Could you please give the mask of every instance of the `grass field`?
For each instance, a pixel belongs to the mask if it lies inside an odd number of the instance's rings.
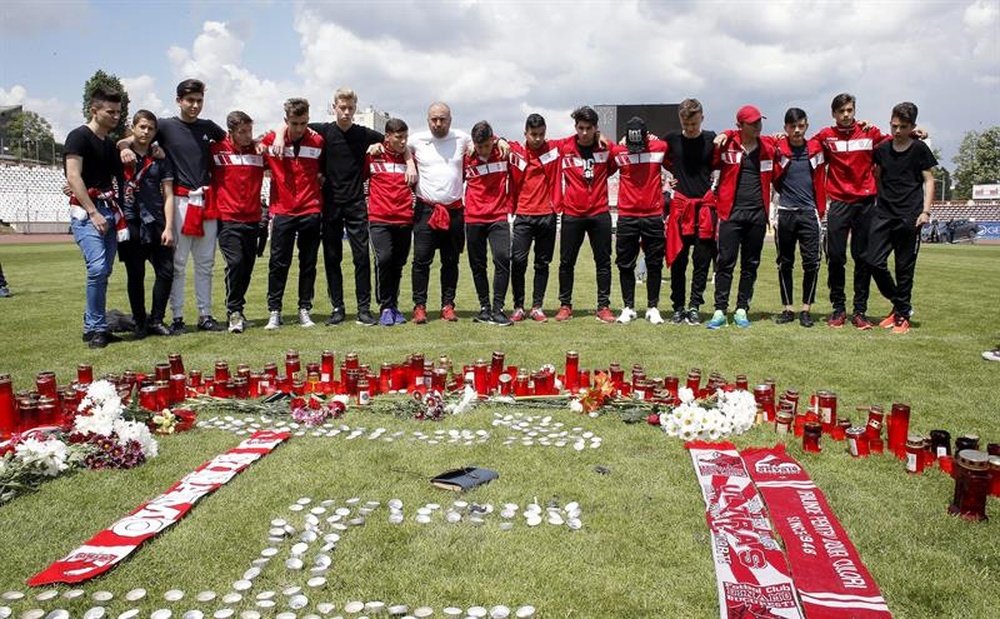
[[[299,498],[377,500],[383,504],[364,527],[351,530],[337,548],[325,589],[309,592],[309,613],[323,600],[342,608],[346,600],[373,600],[435,607],[505,604],[533,604],[543,617],[714,617],[719,613],[703,504],[688,455],[680,444],[652,428],[578,416],[568,412],[541,412],[604,437],[603,447],[582,451],[501,445],[497,439],[474,447],[303,437],[293,439],[201,503],[182,521],[102,578],[85,585],[87,594],[104,588],[117,594],[108,607],[116,614],[130,607],[121,596],[132,587],[146,587],[151,595],[137,605],[145,615],[157,608],[201,608],[208,616],[223,603],[195,604],[193,594],[206,588],[226,593],[265,545],[269,520],[293,516],[287,508]],[[257,324],[242,336],[203,333],[117,344],[99,352],[86,349],[80,339],[84,273],[75,245],[0,247],[0,260],[16,296],[0,300],[0,372],[11,372],[17,388],[27,388],[37,371],[54,370],[62,382],[73,376],[77,362],[92,362],[97,373],[150,368],[170,352],[181,352],[188,367],[208,369],[217,358],[258,367],[295,347],[307,360],[317,360],[322,349],[359,352],[367,362],[398,361],[414,350],[467,363],[502,349],[510,362],[534,368],[549,361],[561,367],[565,350],[578,349],[584,369],[641,362],[651,377],[693,368],[777,379],[778,388],[831,389],[839,394],[842,411],[870,403],[910,402],[913,430],[979,434],[985,442],[1000,440],[1000,365],[982,361],[980,352],[1000,342],[1000,246],[924,246],[917,269],[914,328],[908,335],[774,325],[768,318],[779,309],[773,246],[766,249],[748,330],[597,323],[591,316],[595,296],[590,255],[581,255],[575,300],[578,317],[567,323],[523,324],[505,329],[470,322],[476,301],[466,264],[459,279],[461,322],[381,328],[287,326],[275,333],[263,332],[266,264],[259,264],[246,314]],[[1000,501],[989,502],[990,522],[973,525],[945,514],[954,484],[937,470],[914,478],[892,457],[851,460],[840,443],[826,442],[823,454],[803,454],[797,444],[789,447],[824,492],[874,576],[896,617],[996,617],[1000,575]],[[48,483],[40,491],[0,508],[0,590],[26,590],[25,580],[211,457],[237,444],[240,438],[221,431],[202,429],[161,440],[161,456],[134,471],[84,472]],[[578,501],[584,511],[582,530],[546,526],[499,531],[495,516],[484,526],[413,523],[413,509],[430,501],[449,504],[453,495],[431,488],[426,479],[448,468],[471,463],[500,470],[501,479],[469,495],[477,502]],[[349,411],[344,424],[394,430],[489,429],[495,409],[482,408],[432,426]],[[304,584],[307,576],[271,562],[249,593]],[[25,609],[65,607],[78,617],[90,601],[36,601],[6,602],[18,617]],[[124,271],[116,264],[108,306],[126,309]],[[403,499],[408,520],[401,527],[388,524],[385,503],[391,498]],[[774,444],[774,434],[759,427],[735,441],[740,446]],[[215,279],[215,316],[224,317],[221,257]],[[325,319],[330,307],[320,284],[314,318]],[[173,587],[188,592],[182,602],[163,603],[162,594]],[[889,307],[873,288],[872,316],[884,315]],[[286,295],[286,319],[293,318],[295,286]],[[554,268],[546,303],[554,310],[556,286]],[[616,312],[621,301],[616,273],[612,296]],[[830,309],[822,291],[817,318]],[[252,594],[233,608],[253,608]],[[434,271],[430,299],[439,295]],[[611,468],[608,476],[594,472],[597,465]],[[666,281],[661,306],[669,307]],[[406,275],[402,299],[410,297]]]

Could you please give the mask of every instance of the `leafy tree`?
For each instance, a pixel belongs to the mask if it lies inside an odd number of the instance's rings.
[[[943,158],[939,148],[933,147],[932,152],[939,165],[934,167],[932,171],[935,179],[935,191],[934,200],[952,200],[952,190],[951,185],[952,179],[952,175],[948,169],[941,165]]]
[[[22,159],[37,160],[44,163],[53,163],[55,148],[55,141],[50,123],[43,117],[33,111],[26,110],[14,113],[4,127],[3,136],[3,143],[7,155]]]
[[[966,199],[971,198],[973,184],[985,184],[1000,183],[1000,126],[994,126],[980,132],[972,130],[966,133],[959,148],[958,154],[952,159],[956,166],[954,176],[956,180],[955,197],[959,199]]]
[[[118,91],[122,94],[121,116],[117,127],[110,133],[110,137],[115,140],[120,139],[126,135],[129,117],[128,109],[129,103],[128,93],[116,75],[107,73],[99,69],[85,84],[83,92],[83,103],[82,107],[85,120],[89,122],[91,116],[90,111],[90,104],[91,94],[97,87],[102,86]]]

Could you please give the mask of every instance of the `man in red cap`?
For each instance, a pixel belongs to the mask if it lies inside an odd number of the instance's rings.
[[[717,211],[719,220],[717,269],[715,283],[715,312],[707,327],[714,330],[728,325],[726,314],[737,256],[740,260],[740,276],[734,321],[738,328],[747,328],[751,325],[747,314],[752,296],[767,226],[775,148],[773,139],[761,134],[763,116],[756,106],[746,105],[739,109],[736,116],[738,131],[729,130],[717,139],[714,162],[720,170]]]

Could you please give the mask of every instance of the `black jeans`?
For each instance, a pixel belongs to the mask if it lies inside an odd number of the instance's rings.
[[[733,210],[728,220],[719,222],[718,252],[715,283],[715,309],[725,312],[728,308],[733,277],[738,255],[740,262],[740,276],[736,309],[749,310],[766,233],[766,217],[764,209],[747,209]]]
[[[683,247],[670,266],[671,280],[671,301],[673,310],[682,311],[688,308],[699,308],[704,302],[704,294],[712,261],[716,257],[717,248],[715,239],[711,238],[705,239],[700,238],[696,235],[682,235]],[[686,282],[686,274],[690,252],[693,265],[690,298],[690,303],[685,306]]]
[[[272,218],[271,233],[271,251],[269,265],[267,302],[269,311],[281,311],[283,296],[291,263],[293,251],[297,242],[299,258],[298,309],[311,309],[314,292],[318,251],[321,239],[321,214],[311,214],[298,216],[276,215]]]
[[[173,278],[173,248],[160,245],[157,237],[157,245],[140,243],[137,234],[133,239],[119,244],[118,248],[119,256],[126,268],[127,280],[127,293],[133,318],[137,326],[147,324],[147,313],[145,307],[145,265],[147,261],[151,264],[155,277],[152,292],[152,305],[148,314],[148,320],[154,324],[163,320],[167,303],[170,295]]]
[[[398,299],[402,270],[408,258],[411,246],[413,226],[371,222],[369,230],[372,249],[375,259],[376,300],[380,310],[392,308],[398,310]]]
[[[225,273],[227,315],[236,312],[243,313],[246,303],[246,293],[249,287],[256,259],[257,246],[260,229],[260,224],[219,220],[218,245],[226,264]]]
[[[915,267],[920,246],[920,229],[915,225],[916,219],[905,220],[876,211],[871,219],[868,252],[866,256],[873,279],[882,295],[892,303],[894,312],[903,318],[908,318],[912,308],[911,301]],[[888,269],[888,258],[891,251],[895,264],[895,281]]]
[[[354,273],[355,293],[359,311],[369,309],[371,304],[371,259],[369,255],[369,225],[366,202],[363,198],[356,201],[339,204],[324,204],[322,231],[323,256],[326,275],[328,295],[333,309],[344,307],[344,297],[342,268],[343,250],[343,237],[345,229],[352,254]]]
[[[412,297],[415,305],[426,305],[427,301],[431,264],[436,250],[440,250],[441,268],[441,306],[454,305],[459,272],[459,257],[463,250],[465,242],[464,209],[449,209],[450,220],[449,229],[440,231],[431,229],[428,222],[434,207],[420,200],[416,200],[413,232]]]
[[[653,308],[658,306],[662,281],[662,271],[665,258],[665,234],[663,220],[661,216],[639,217],[619,216],[617,221],[616,244],[616,262],[619,272],[624,307],[634,308],[636,280],[634,272],[640,248],[644,253],[647,270],[646,286],[647,290],[647,308]]]
[[[549,266],[553,257],[556,237],[556,214],[535,216],[527,215],[515,215],[513,226],[511,256],[511,283],[514,308],[523,308],[525,299],[525,276],[532,243],[534,241],[534,266],[532,307],[542,307],[549,276]]]
[[[832,201],[827,212],[826,252],[828,267],[828,284],[831,304],[834,311],[844,311],[846,306],[845,281],[845,267],[847,259],[848,237],[850,240],[850,253],[854,262],[853,281],[853,313],[866,313],[870,289],[871,274],[865,258],[872,215],[874,208],[874,199],[870,198],[856,203]]]
[[[590,217],[576,217],[563,214],[560,241],[559,290],[559,300],[561,305],[572,306],[572,298],[576,261],[585,236],[589,239],[595,263],[597,288],[597,309],[610,306],[611,271],[611,233],[612,225],[610,213],[606,212]]]
[[[815,295],[821,259],[820,252],[820,223],[817,210],[811,208],[793,210],[779,209],[777,224],[774,237],[777,251],[777,262],[781,300],[784,306],[793,305],[793,272],[795,260],[795,248],[798,243],[803,269],[802,302],[805,306],[815,303]]]
[[[468,259],[480,307],[499,311],[503,309],[510,278],[511,250],[510,224],[505,220],[486,224],[466,224]],[[492,254],[494,270],[492,305],[490,298],[490,289],[487,270],[487,243]]]

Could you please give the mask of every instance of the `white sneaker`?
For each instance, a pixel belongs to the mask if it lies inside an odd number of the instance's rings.
[[[266,330],[277,330],[281,326],[282,322],[280,311],[276,310],[270,312],[268,321],[264,328]]]
[[[664,320],[661,315],[657,307],[647,308],[647,310],[645,313],[645,319],[652,324],[657,325],[663,324]]]
[[[230,314],[228,322],[228,331],[231,333],[242,333],[245,328],[245,319],[241,312],[236,311]]]
[[[628,307],[624,307],[621,311],[616,321],[621,324],[628,324],[637,317],[637,313],[633,309]]]
[[[310,328],[315,326],[315,324],[312,320],[310,316],[310,310],[304,308],[300,308],[298,313],[299,323],[303,328]]]

